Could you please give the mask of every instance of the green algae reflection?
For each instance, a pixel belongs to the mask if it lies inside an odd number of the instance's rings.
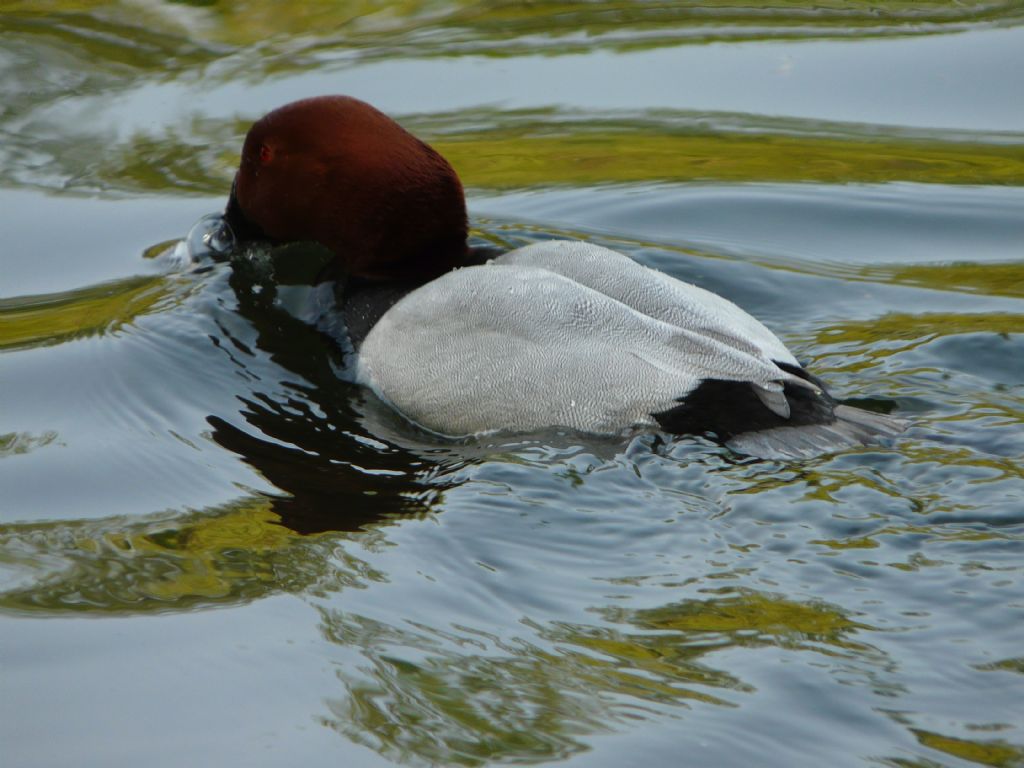
[[[132,62],[131,49],[164,49],[177,43],[176,56],[165,59],[172,67],[232,46],[273,45],[291,36],[302,42],[297,49],[309,56],[325,45],[345,44],[368,55],[504,55],[534,51],[570,52],[598,46],[617,50],[716,41],[922,34],[962,31],[976,26],[1019,23],[1024,16],[1019,2],[974,0],[953,3],[930,0],[822,0],[809,9],[805,0],[777,0],[769,6],[747,0],[704,0],[698,3],[596,1],[581,3],[559,1],[524,3],[506,1],[482,4],[465,0],[440,4],[416,0],[284,4],[270,0],[244,0],[226,3],[187,3],[190,13],[170,13],[160,2],[149,5],[105,0],[3,0],[0,9],[10,23],[34,24],[54,36],[65,36],[63,42],[107,50],[108,57]],[[101,28],[104,34],[74,36],[74,28]],[[437,35],[421,35],[425,25],[437,30]],[[304,57],[292,55],[293,67],[302,65]]]
[[[256,497],[231,504],[216,513],[181,516],[170,514],[124,519],[0,525],[0,564],[20,576],[12,587],[0,593],[0,611],[35,615],[82,614],[96,616],[189,610],[195,607],[243,603],[268,594],[306,588],[322,577],[322,571],[307,564],[306,550],[317,545],[316,538],[304,540],[278,524],[269,499]]]
[[[777,129],[796,128],[794,133],[771,133],[764,125],[753,135],[726,130],[712,131],[655,121],[606,121],[596,118],[584,123],[550,121],[485,131],[443,135],[433,140],[434,146],[451,161],[468,186],[486,189],[509,189],[569,185],[585,186],[614,183],[711,181],[732,183],[748,182],[879,183],[901,181],[921,183],[1015,185],[1024,184],[1024,145],[987,144],[895,136],[875,140],[855,135],[816,137],[812,122],[770,126]]]
[[[659,716],[651,705],[667,706],[681,717],[694,705],[737,706],[754,688],[713,663],[716,651],[772,645],[792,651],[849,656],[860,651],[871,666],[887,663],[884,656],[851,639],[862,628],[831,605],[802,603],[765,593],[747,592],[678,603],[647,611],[606,613],[608,624],[523,623],[537,634],[532,638],[502,640],[464,627],[455,632],[419,627],[400,627],[326,608],[322,616],[328,637],[340,645],[359,648],[370,664],[337,672],[347,695],[330,700],[325,724],[393,761],[469,766],[503,762],[531,763],[563,759],[586,751],[589,735],[622,729],[636,721]]]
[[[157,276],[128,278],[56,294],[25,296],[0,300],[0,351],[57,344],[74,339],[116,332],[139,316],[153,311],[171,294],[171,281]]]
[[[731,115],[705,116],[684,112],[617,118],[601,115],[554,113],[509,114],[486,110],[439,115],[423,115],[401,121],[446,156],[470,189],[490,191],[612,184],[711,182],[734,183],[873,183],[902,182],[961,185],[1024,185],[1024,136],[1003,142],[979,134],[972,137],[891,133],[881,138],[848,127],[800,120],[738,119]],[[135,135],[113,145],[107,135],[77,137],[75,142],[33,143],[32,169],[20,168],[18,156],[0,171],[0,180],[9,187],[25,186],[25,178],[36,178],[39,186],[48,187],[47,178],[68,177],[65,189],[113,194],[167,193],[226,196],[248,122],[197,121],[161,136]],[[15,144],[29,139],[14,137]]]

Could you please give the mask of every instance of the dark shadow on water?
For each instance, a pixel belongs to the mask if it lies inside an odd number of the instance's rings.
[[[339,435],[332,441],[317,438],[316,429],[302,430],[296,435],[297,444],[294,448],[247,432],[216,416],[208,419],[213,429],[212,437],[222,447],[237,454],[283,493],[270,497],[273,512],[280,516],[282,524],[298,533],[309,534],[330,531],[353,531],[395,515],[416,515],[428,512],[446,486],[424,481],[418,472],[410,471],[410,464],[423,463],[401,450],[382,451],[366,447],[347,436]],[[263,435],[274,438],[292,430],[294,417],[281,411],[250,402],[242,415]]]
[[[252,431],[216,414],[208,416],[214,442],[241,457],[282,492],[270,497],[273,510],[288,529],[304,534],[332,531],[352,531],[393,516],[425,514],[448,485],[435,479],[439,465],[425,452],[414,452],[386,441],[361,425],[364,415],[357,411],[358,388],[338,377],[344,367],[346,354],[340,343],[310,322],[310,315],[301,320],[281,305],[282,287],[252,265],[242,263],[233,270],[230,282],[238,301],[237,311],[257,330],[256,346],[277,364],[296,376],[294,381],[278,382],[295,394],[284,398],[254,391],[238,398],[243,404],[240,414]],[[242,344],[223,329],[228,337],[221,343]],[[302,284],[301,276],[290,276],[286,282]],[[312,309],[299,306],[298,313]],[[311,288],[304,300],[311,301]]]

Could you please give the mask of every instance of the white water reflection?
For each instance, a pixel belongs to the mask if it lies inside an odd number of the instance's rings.
[[[125,137],[135,133],[151,133],[154,125],[173,125],[198,113],[207,118],[255,117],[289,100],[327,93],[343,93],[361,98],[394,115],[456,111],[485,106],[516,109],[556,106],[564,109],[615,110],[687,109],[955,131],[1016,132],[1024,131],[1024,100],[1020,96],[1020,72],[1024,66],[1024,27],[973,30],[955,34],[862,40],[819,40],[722,43],[621,52],[599,49],[582,53],[490,57],[388,58],[362,63],[327,62],[323,66],[266,78],[256,90],[242,77],[249,51],[231,56],[203,77],[165,81],[145,80],[119,94],[65,99],[34,111],[31,119],[18,122],[25,129],[48,125]]]

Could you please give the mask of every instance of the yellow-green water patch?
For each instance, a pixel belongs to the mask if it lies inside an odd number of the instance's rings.
[[[149,311],[169,294],[169,286],[163,277],[130,277],[129,278],[62,293],[0,299],[0,350],[48,345],[88,336],[113,332]]]

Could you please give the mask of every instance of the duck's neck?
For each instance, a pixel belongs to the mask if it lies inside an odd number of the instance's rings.
[[[334,269],[334,277],[354,281],[358,284],[398,285],[411,285],[415,288],[458,268],[481,265],[505,251],[497,246],[470,246],[463,235],[446,240],[435,241],[419,249],[414,257],[396,259],[392,261],[352,269],[340,264]]]
[[[336,294],[352,346],[358,350],[366,336],[383,315],[396,303],[406,295],[432,279],[422,280],[377,280],[354,276],[339,279]],[[461,261],[451,268],[481,265],[505,252],[500,247],[489,246],[467,246]]]

